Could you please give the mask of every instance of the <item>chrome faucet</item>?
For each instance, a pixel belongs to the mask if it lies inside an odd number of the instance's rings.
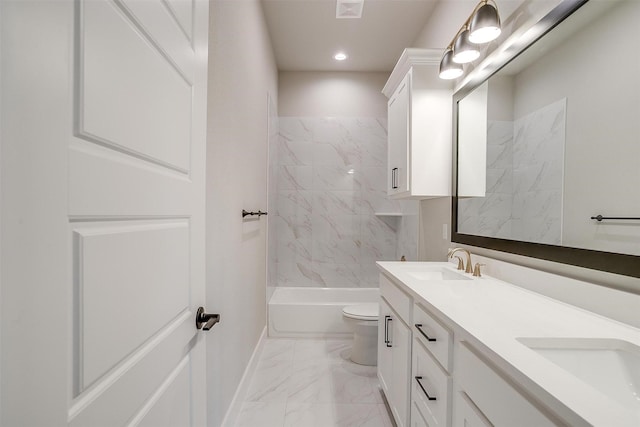
[[[453,248],[455,249],[450,249],[448,252],[448,258],[453,258],[453,255],[457,252],[462,252],[466,254],[467,261],[465,269],[465,273],[472,273],[472,267],[471,256],[468,250],[461,248]],[[456,255],[456,258],[458,258],[458,269],[462,271],[463,265],[463,264],[462,260],[458,257]]]

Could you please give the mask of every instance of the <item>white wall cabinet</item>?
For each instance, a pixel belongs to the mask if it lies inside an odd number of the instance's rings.
[[[389,179],[388,191],[388,195],[403,194],[409,191],[409,183],[410,179],[409,174],[409,128],[410,101],[408,88],[411,84],[411,71],[409,71],[401,82],[396,90],[389,99],[388,104],[388,181]]]
[[[388,97],[388,195],[393,198],[407,198],[420,199],[447,196],[451,195],[451,128],[452,90],[450,81],[440,80],[437,74],[442,51],[432,49],[405,49],[383,89],[383,93]]]

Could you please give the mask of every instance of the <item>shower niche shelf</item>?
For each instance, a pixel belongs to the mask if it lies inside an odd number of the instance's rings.
[[[397,231],[400,221],[404,214],[400,212],[376,212],[373,214],[385,223],[395,231]]]

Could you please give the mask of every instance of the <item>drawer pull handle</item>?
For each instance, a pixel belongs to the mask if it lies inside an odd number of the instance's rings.
[[[415,324],[416,329],[430,342],[435,342],[436,340],[436,338],[431,338],[423,331],[422,326],[424,325],[420,324]]]
[[[388,326],[390,321],[392,321],[392,320],[391,316],[387,315],[385,317],[385,341],[386,347],[392,348],[391,342],[388,335],[389,335],[389,330]]]
[[[421,376],[416,376],[415,379],[418,384],[426,396],[428,400],[433,401],[437,400],[436,397],[433,397],[429,396],[429,395],[420,381],[423,377]]]

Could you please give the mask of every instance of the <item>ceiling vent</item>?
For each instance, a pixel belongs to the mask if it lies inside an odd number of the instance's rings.
[[[336,11],[336,18],[341,19],[354,19],[361,18],[364,4],[364,0],[337,0]]]

